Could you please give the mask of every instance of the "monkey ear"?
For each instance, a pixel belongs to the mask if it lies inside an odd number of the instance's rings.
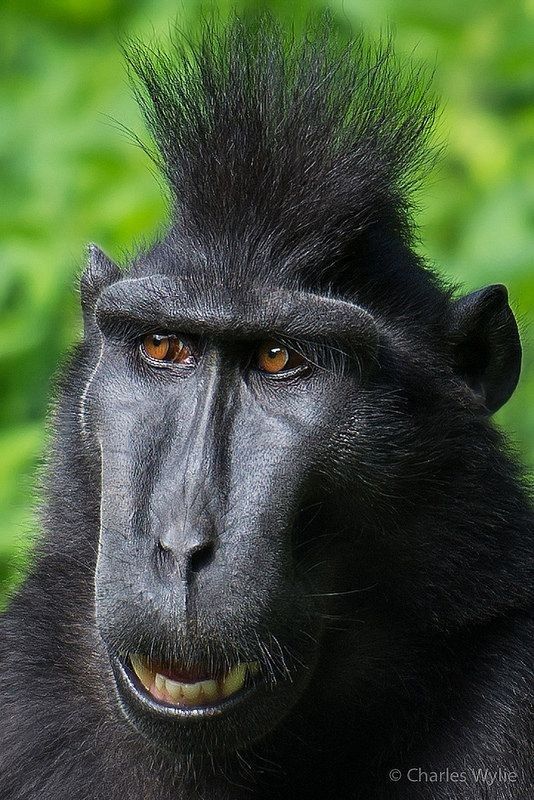
[[[104,252],[94,244],[88,246],[89,257],[87,266],[81,278],[81,302],[83,313],[85,332],[90,330],[94,324],[93,316],[96,302],[103,288],[119,280],[121,276],[120,268],[106,256]]]
[[[521,346],[517,324],[508,302],[507,287],[500,285],[492,285],[461,298],[454,303],[451,335],[456,369],[479,406],[482,413],[491,414],[498,410],[511,396],[518,382],[521,365]]]

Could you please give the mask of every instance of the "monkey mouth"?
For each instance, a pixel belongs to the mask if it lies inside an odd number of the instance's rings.
[[[186,712],[196,711],[198,715],[205,711],[221,709],[231,700],[253,688],[257,682],[260,668],[258,662],[239,662],[224,674],[212,675],[200,668],[185,668],[178,665],[156,663],[139,654],[129,654],[127,664],[122,664],[123,671],[127,671],[133,679],[133,689],[146,695],[146,699],[163,708],[167,707],[177,712]]]

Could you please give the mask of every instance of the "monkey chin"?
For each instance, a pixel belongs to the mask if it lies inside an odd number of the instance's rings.
[[[307,686],[312,669],[304,667],[288,679],[271,682],[262,674],[259,662],[244,662],[236,664],[223,675],[191,675],[173,666],[156,666],[136,653],[126,658],[110,656],[119,706],[130,725],[154,746],[171,754],[176,759],[204,759],[208,754],[227,753],[246,746],[267,735],[295,705]]]

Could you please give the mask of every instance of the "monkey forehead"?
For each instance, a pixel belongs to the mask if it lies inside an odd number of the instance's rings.
[[[372,347],[376,345],[377,327],[371,314],[361,306],[337,298],[301,291],[281,289],[274,290],[247,288],[240,293],[222,286],[212,286],[211,292],[200,292],[194,283],[183,279],[174,279],[164,275],[155,275],[148,277],[121,280],[105,288],[98,299],[95,311],[97,320],[101,325],[118,320],[201,334],[210,334],[233,338],[246,338],[276,334],[299,338],[320,338],[353,341]]]

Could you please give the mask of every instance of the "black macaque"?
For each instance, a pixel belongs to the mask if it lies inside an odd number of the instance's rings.
[[[121,270],[93,245],[81,286],[85,334],[61,380],[45,494],[44,532],[26,580],[1,621],[0,800],[239,800],[243,798],[532,800],[533,737],[532,511],[522,473],[489,416],[511,397],[519,376],[521,347],[505,288],[494,285],[458,299],[416,254],[409,192],[428,155],[433,106],[413,73],[403,78],[389,44],[369,48],[360,37],[342,46],[327,21],[291,43],[271,20],[208,26],[199,45],[185,45],[178,36],[165,54],[134,44],[128,51],[129,66],[170,187],[172,222],[157,243],[138,252]]]

